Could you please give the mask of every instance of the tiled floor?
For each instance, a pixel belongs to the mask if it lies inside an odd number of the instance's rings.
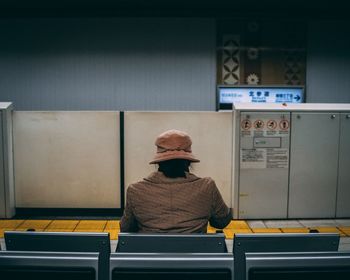
[[[240,233],[307,233],[311,229],[315,229],[321,232],[338,233],[341,235],[340,250],[350,250],[350,219],[328,219],[324,220],[251,220],[247,221],[237,220],[233,220],[223,231],[226,237],[227,243],[231,244],[235,234]],[[109,232],[110,234],[112,249],[116,247],[119,230],[119,221],[115,220],[0,220],[0,243],[4,249],[4,244],[3,235],[4,231],[25,231],[29,229],[37,231],[60,232]],[[208,225],[208,233],[214,233],[218,230]],[[232,248],[232,246],[227,247]]]

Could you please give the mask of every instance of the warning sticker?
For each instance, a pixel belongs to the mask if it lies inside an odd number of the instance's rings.
[[[260,130],[264,128],[264,122],[261,120],[256,120],[254,123],[254,128],[258,130]]]
[[[281,116],[276,116],[275,118],[270,116],[266,117],[261,117],[257,118],[244,116],[240,123],[240,127],[241,137],[253,137],[272,136],[276,135],[281,137],[286,136],[284,137],[289,137],[290,129],[290,120],[283,115]]]
[[[273,148],[269,149],[241,149],[241,169],[254,169],[275,168],[288,168],[289,156],[288,149],[278,148]]]
[[[289,165],[289,151],[290,121],[290,117],[288,114],[262,113],[261,114],[245,115],[242,117],[240,125],[241,126],[240,131],[240,169],[287,169]]]
[[[242,149],[241,152],[241,169],[245,169],[266,168],[266,149]]]
[[[269,120],[267,123],[267,128],[270,130],[275,130],[277,126],[277,122],[274,120]]]
[[[289,129],[289,121],[287,120],[281,120],[279,124],[280,129],[285,131]]]
[[[243,120],[241,124],[241,128],[244,130],[248,130],[250,129],[252,125],[250,120],[248,119],[244,119],[246,120]]]
[[[288,168],[289,157],[288,150],[289,149],[282,149],[274,148],[272,149],[267,149],[267,159],[266,168]]]

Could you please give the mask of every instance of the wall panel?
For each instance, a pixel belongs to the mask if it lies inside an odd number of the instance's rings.
[[[0,101],[14,101],[15,110],[150,110],[195,110],[215,110],[215,20],[206,18],[61,18],[41,19],[30,18],[26,19],[0,19]]]
[[[34,112],[16,111],[14,115],[14,149],[15,171],[16,207],[76,208],[120,208],[120,167],[119,134],[119,112]]]
[[[307,60],[307,89],[306,94],[307,98],[307,102],[314,103],[350,103],[350,51],[350,20],[334,21],[314,21],[309,24]]]
[[[191,136],[193,142],[192,149],[193,153],[199,158],[201,162],[193,164],[192,172],[201,177],[212,177],[215,181],[226,203],[231,206],[231,200],[232,194],[231,190],[232,162],[232,113],[228,112],[125,112],[125,180],[126,186],[134,182],[141,180],[150,173],[156,170],[156,166],[149,164],[155,153],[156,147],[154,144],[156,137],[161,133],[170,129],[177,129],[185,131]]]

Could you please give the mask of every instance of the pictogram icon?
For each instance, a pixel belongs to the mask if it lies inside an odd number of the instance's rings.
[[[254,125],[255,129],[259,130],[263,129],[264,125],[264,122],[261,120],[256,120],[254,123]]]
[[[277,126],[277,122],[274,120],[269,120],[267,123],[267,128],[271,130],[275,130]]]
[[[283,130],[288,130],[289,128],[289,121],[287,120],[281,120],[279,124],[280,129]]]
[[[241,124],[242,129],[245,130],[249,130],[251,127],[251,121],[248,119],[244,119]]]

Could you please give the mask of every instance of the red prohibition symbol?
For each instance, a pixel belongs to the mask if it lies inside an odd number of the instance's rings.
[[[264,126],[264,122],[261,120],[256,120],[254,123],[254,127],[258,130],[264,129],[263,128]]]
[[[241,126],[243,130],[249,130],[251,127],[251,121],[247,119],[246,119],[242,121]]]
[[[267,123],[267,128],[271,130],[275,130],[277,126],[277,122],[274,120],[269,120]]]
[[[288,130],[289,128],[289,121],[287,120],[281,120],[279,124],[280,129],[283,130]]]

